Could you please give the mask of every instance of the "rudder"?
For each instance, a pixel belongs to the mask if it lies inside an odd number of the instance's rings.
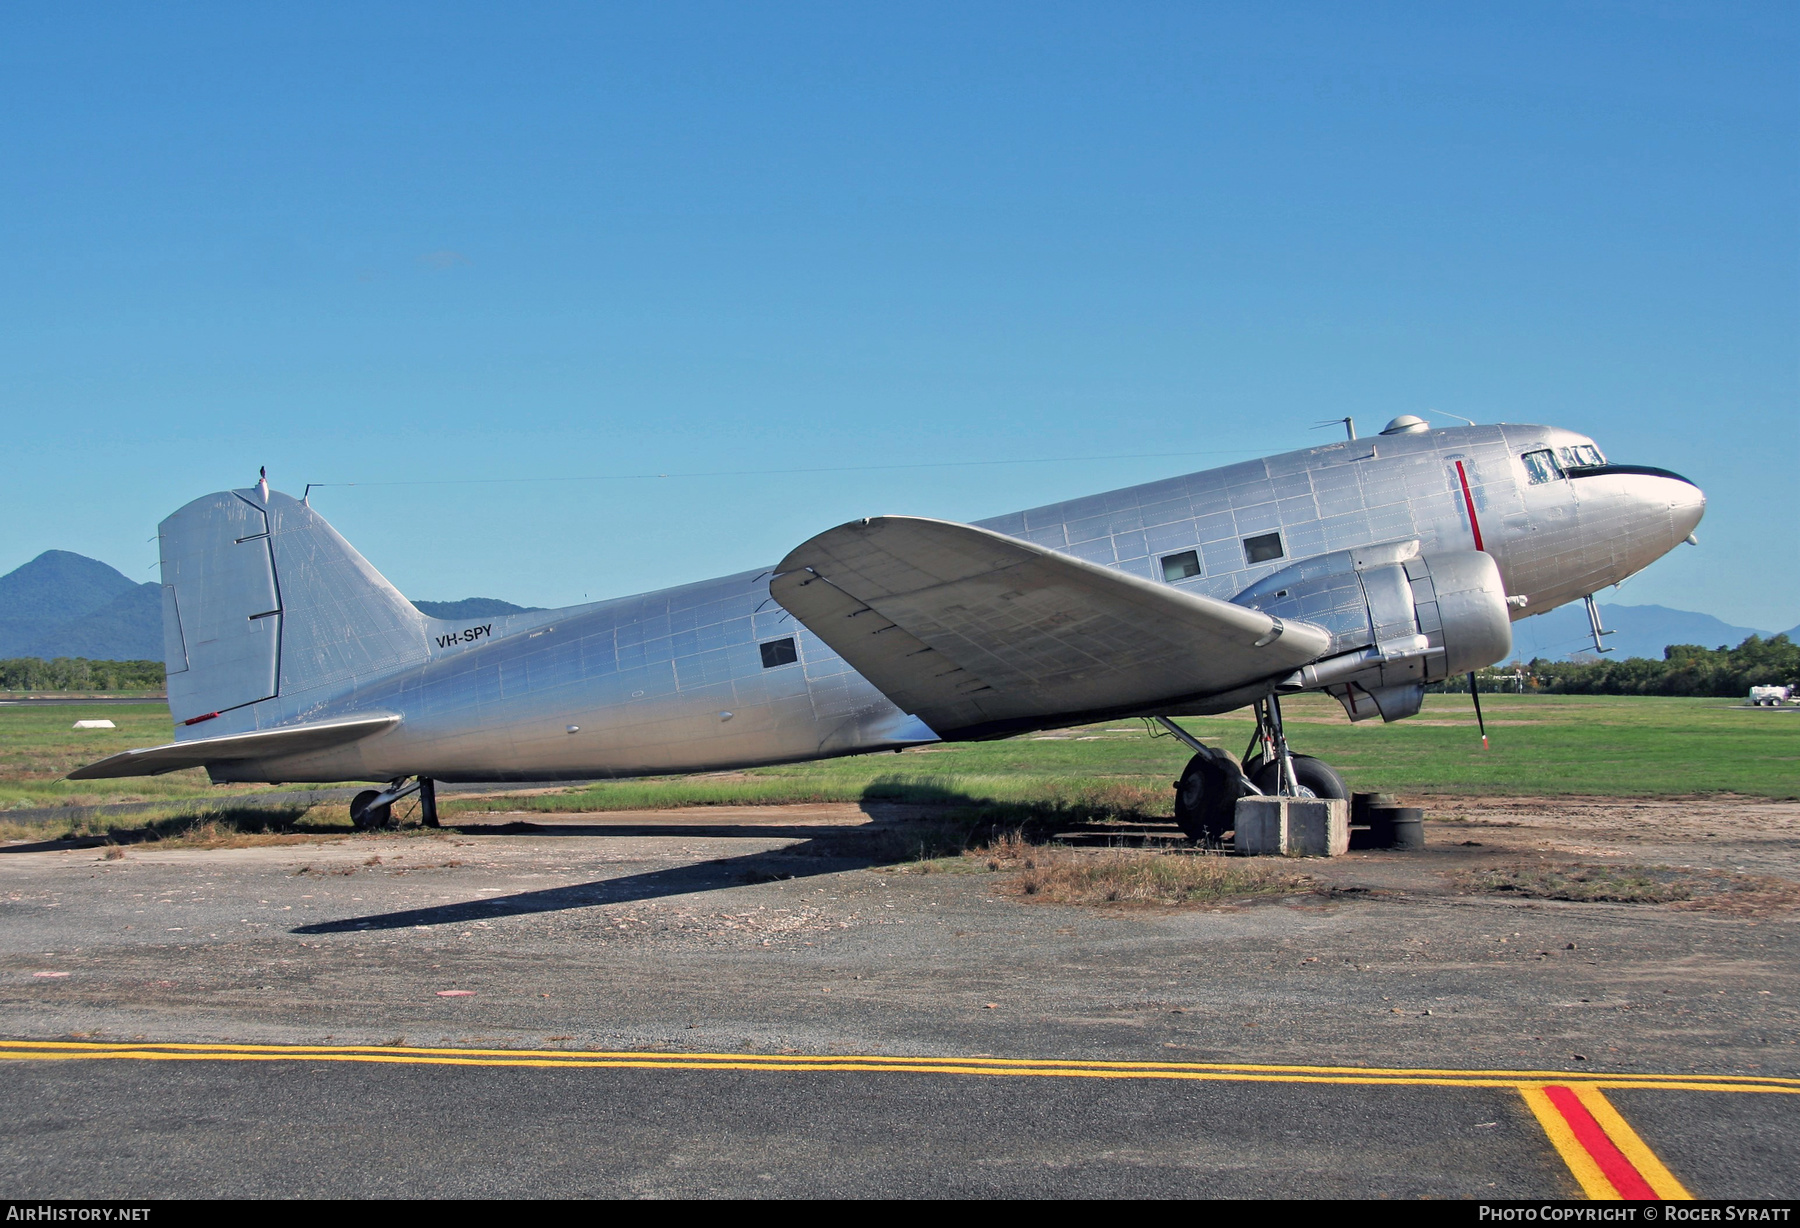
[[[311,507],[282,493],[253,488],[204,496],[175,512],[160,525],[165,652],[170,710],[179,725],[236,712],[225,724],[180,731],[194,737],[273,723],[256,717],[256,705],[279,699],[274,719],[298,715],[356,682],[426,660],[427,620]]]

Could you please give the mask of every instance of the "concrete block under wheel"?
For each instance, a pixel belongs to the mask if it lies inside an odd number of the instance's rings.
[[[1234,848],[1237,853],[1249,855],[1279,855],[1284,852],[1287,840],[1287,813],[1284,798],[1264,796],[1248,796],[1237,799],[1234,811]]]
[[[1234,846],[1237,853],[1251,855],[1332,856],[1347,852],[1349,844],[1348,802],[1337,799],[1298,798],[1270,796],[1249,796],[1237,800],[1234,815],[1235,835]]]
[[[1348,801],[1339,799],[1310,798],[1283,798],[1288,811],[1286,852],[1292,855],[1315,856],[1338,856],[1348,851],[1349,839]]]

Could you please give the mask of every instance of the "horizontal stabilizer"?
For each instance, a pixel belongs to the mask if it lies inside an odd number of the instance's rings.
[[[1324,653],[1331,639],[1325,630],[1106,568],[1008,536],[963,524],[913,517],[881,517],[840,526],[810,539],[784,558],[769,589],[776,600],[900,706],[944,737],[975,737],[1174,704],[1282,676]]]
[[[361,739],[397,724],[402,718],[394,714],[376,714],[340,720],[275,728],[219,737],[176,742],[156,747],[128,750],[72,771],[67,779],[76,780],[154,775],[218,762],[283,758]]]

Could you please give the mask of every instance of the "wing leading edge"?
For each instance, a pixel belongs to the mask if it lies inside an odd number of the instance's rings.
[[[959,523],[912,517],[880,517],[839,526],[802,543],[783,560],[769,588],[775,599],[905,711],[916,715],[944,738],[987,736],[1138,711],[1152,712],[1285,676],[1325,652],[1331,637],[1320,628],[1151,582],[994,532]]]

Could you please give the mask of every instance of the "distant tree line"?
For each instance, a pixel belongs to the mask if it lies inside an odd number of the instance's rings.
[[[51,660],[32,658],[0,659],[0,691],[161,691],[165,684],[164,666],[161,661],[143,660],[123,661],[61,657]]]
[[[1661,660],[1637,657],[1554,661],[1538,658],[1525,665],[1496,666],[1477,671],[1477,684],[1483,693],[1500,692],[1711,697],[1745,697],[1753,685],[1800,685],[1800,647],[1782,633],[1766,639],[1753,634],[1736,647],[1705,648],[1695,645],[1670,645]],[[1469,689],[1467,676],[1446,681],[1441,690],[1466,693]]]
[[[1493,666],[1476,672],[1481,692],[1716,697],[1744,697],[1753,685],[1800,685],[1800,646],[1783,633],[1767,639],[1753,634],[1736,647],[1668,646],[1661,660],[1638,658],[1555,661],[1538,658],[1524,665]],[[20,658],[0,660],[0,691],[161,691],[166,683],[162,662],[146,660],[120,661],[62,657],[51,660]],[[1468,677],[1460,676],[1431,689],[1467,693]]]

